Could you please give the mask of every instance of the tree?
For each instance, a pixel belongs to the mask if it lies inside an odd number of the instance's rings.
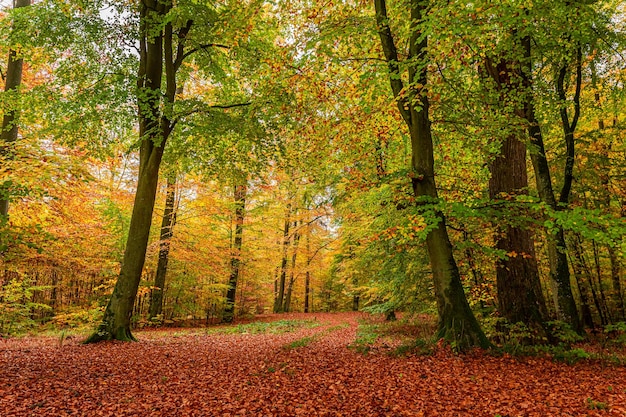
[[[502,225],[496,228],[495,247],[504,253],[504,258],[496,261],[496,278],[498,298],[498,312],[511,323],[521,322],[529,326],[539,339],[545,336],[545,325],[548,315],[540,280],[532,233],[525,224],[517,225],[515,208],[509,205],[510,209],[504,212],[504,217],[496,220]],[[489,182],[489,194],[491,199],[500,203],[507,207],[506,200],[527,194],[528,182],[526,158],[527,154],[523,136],[514,128],[512,132],[508,133],[502,142],[500,151],[489,165],[491,176]],[[512,118],[523,117],[524,113],[517,97],[524,92],[520,84],[520,62],[502,57],[496,64],[489,58],[485,59],[485,71],[493,82],[494,87],[501,101],[513,109]]]
[[[137,81],[137,98],[139,111],[140,163],[138,180],[126,247],[119,277],[104,314],[102,322],[97,331],[87,339],[87,343],[113,339],[127,341],[135,340],[130,330],[132,310],[139,285],[144,264],[158,182],[159,169],[167,140],[174,127],[173,115],[163,111],[164,107],[171,110],[177,89],[176,74],[180,68],[185,57],[184,46],[185,39],[193,23],[189,19],[177,34],[178,44],[175,49],[175,43],[173,23],[165,18],[173,7],[171,1],[146,0],[141,3],[139,11],[140,29],[140,60]],[[165,95],[161,94],[161,84],[164,74],[166,80]]]
[[[241,254],[243,242],[243,234],[247,188],[247,184],[235,184],[233,188],[234,200],[234,213],[233,218],[235,226],[234,235],[231,246],[230,273],[226,298],[226,306],[222,321],[228,323],[233,321],[235,314],[235,302],[237,287],[241,266]]]
[[[22,52],[12,48],[9,53],[7,68],[5,77],[5,92],[14,96],[12,99],[13,103],[18,103],[19,89],[22,82],[22,77],[23,61]],[[2,130],[0,134],[0,155],[5,156],[10,145],[16,141],[18,136],[19,120],[20,109],[18,104],[14,104],[5,112],[2,123]],[[8,190],[2,188],[0,196],[0,216],[8,216],[9,200]],[[24,8],[30,5],[30,0],[16,0],[14,4],[14,9]],[[15,26],[12,30],[18,30]]]
[[[433,149],[429,115],[429,102],[426,94],[427,82],[427,51],[428,33],[424,32],[421,26],[426,13],[427,1],[415,0],[410,2],[410,13],[408,17],[410,32],[409,51],[406,63],[408,75],[408,84],[404,86],[397,49],[392,34],[385,0],[375,0],[376,21],[385,58],[388,64],[390,81],[394,97],[399,111],[410,132],[412,157],[412,179],[413,191],[422,209],[433,209],[428,206],[438,199],[435,179]],[[489,344],[467,302],[450,241],[446,228],[445,217],[441,211],[434,209],[432,213],[433,218],[426,239],[426,244],[431,266],[439,314],[438,337],[445,339],[460,349],[476,346],[487,347]]]
[[[153,290],[152,291],[150,301],[149,318],[152,319],[162,314],[163,300],[170,249],[170,242],[173,235],[173,230],[176,222],[177,208],[177,182],[175,173],[171,173],[167,176],[166,195],[166,201],[161,224],[160,233],[158,261]]]

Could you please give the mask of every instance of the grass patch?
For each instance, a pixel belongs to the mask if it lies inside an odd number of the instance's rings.
[[[291,350],[303,347],[305,347],[312,343],[318,337],[314,336],[309,336],[302,338],[294,341],[283,346],[283,349],[287,350]]]
[[[302,328],[312,328],[317,327],[321,324],[314,320],[277,320],[279,321],[267,322],[256,322],[220,327],[211,329],[207,329],[206,334],[279,334],[293,332]]]
[[[432,317],[424,315],[419,315],[396,321],[382,321],[371,318],[366,320],[361,320],[358,327],[356,339],[349,347],[364,355],[373,350],[383,350],[394,356],[404,356],[408,354],[420,354],[418,355],[430,354],[434,345],[432,341],[432,337],[435,332],[436,324]]]

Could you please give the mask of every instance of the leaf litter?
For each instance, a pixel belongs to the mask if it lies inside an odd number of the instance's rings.
[[[54,339],[41,337],[0,340],[0,416],[329,416],[502,416],[626,416],[626,370],[622,367],[593,362],[582,362],[572,365],[554,362],[547,358],[516,358],[508,356],[492,356],[478,351],[464,355],[455,355],[443,347],[427,356],[394,357],[378,350],[364,354],[348,347],[355,341],[360,313],[316,314],[279,315],[274,320],[316,320],[320,325],[306,325],[289,332],[257,332],[147,331],[137,332],[140,343],[111,342],[84,346],[72,338],[63,345]]]

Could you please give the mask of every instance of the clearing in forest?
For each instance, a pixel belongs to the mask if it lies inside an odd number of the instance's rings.
[[[626,416],[626,373],[623,367],[597,362],[580,362],[573,365],[554,362],[548,358],[514,358],[506,355],[498,357],[478,352],[458,356],[443,348],[426,355],[393,356],[386,342],[377,344],[375,349],[361,349],[355,342],[361,313],[323,314],[279,314],[268,322],[215,328],[137,332],[140,343],[104,343],[83,346],[78,339],[64,340],[40,337],[0,340],[0,416],[9,416],[343,416]]]

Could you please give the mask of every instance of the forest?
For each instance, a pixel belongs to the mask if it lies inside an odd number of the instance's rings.
[[[552,369],[564,389],[573,383],[565,373],[574,372],[583,390],[573,406],[550,400],[533,406],[533,387],[510,408],[492,407],[487,393],[480,405],[396,404],[386,397],[368,408],[341,408],[320,398],[307,405],[318,415],[618,415],[626,412],[626,379],[619,374],[626,360],[626,2],[619,0],[371,0],[12,0],[0,4],[0,116],[0,351],[14,352],[1,361],[0,382],[9,377],[12,367],[37,374],[35,350],[69,347],[85,360],[113,349],[127,361],[154,356],[159,345],[217,356],[225,379],[232,364],[248,360],[237,342],[256,352],[262,338],[289,358],[283,362],[258,355],[253,378],[283,378],[286,384],[306,361],[311,387],[322,364],[307,363],[303,349],[376,369],[375,355],[404,348],[445,359],[448,376],[468,375],[466,382],[511,372],[506,390],[527,382],[532,362],[498,362],[498,355],[528,355],[542,369]],[[189,397],[177,400],[177,409],[108,408],[109,415],[274,415],[299,415],[296,399],[253,409],[239,396],[237,410],[208,393],[224,408],[188,414]],[[72,414],[41,401],[7,415]],[[480,377],[449,369],[458,359],[486,373]],[[572,364],[584,359],[584,369],[552,368],[555,357]],[[329,390],[352,376],[323,374]],[[380,360],[402,378],[402,363],[383,355]],[[430,374],[420,369],[404,373],[414,383]],[[183,353],[166,353],[177,357],[181,371],[190,371]],[[181,329],[185,343],[178,344],[169,329]],[[160,376],[167,389],[181,375]],[[350,390],[346,401],[356,407],[360,400]],[[211,350],[196,339],[215,337]],[[332,340],[349,350],[331,353]],[[138,344],[99,343],[140,340]],[[447,391],[451,381],[435,383]]]

